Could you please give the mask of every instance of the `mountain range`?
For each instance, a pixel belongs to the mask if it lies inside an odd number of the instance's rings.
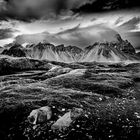
[[[6,45],[1,53],[3,55],[7,55],[15,57],[26,57],[43,60],[47,60],[54,61],[71,63],[72,62],[94,62],[92,61],[101,62],[114,62],[131,61],[135,61],[140,60],[140,58],[139,54],[136,53],[135,49],[128,40],[123,40],[119,34],[117,34],[113,37],[116,38],[112,41],[108,42],[97,42],[92,45],[89,46],[84,49],[74,46],[68,46],[60,45],[56,46],[52,44],[44,42],[42,44],[41,42],[37,44],[27,44],[24,48],[21,44],[15,43],[13,43]]]

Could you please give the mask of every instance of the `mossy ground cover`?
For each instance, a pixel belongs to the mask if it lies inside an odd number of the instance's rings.
[[[19,71],[7,74],[0,77],[0,138],[3,140],[16,140],[14,139],[29,140],[63,139],[96,140],[101,140],[110,139],[114,140],[129,139],[140,139],[140,102],[139,98],[140,88],[140,76],[138,75],[140,64],[134,64],[127,65],[119,64],[112,64],[112,65],[92,63],[81,63],[69,64],[53,62],[40,62],[34,60],[32,65],[39,63],[35,70],[23,70],[23,65]],[[52,124],[57,121],[58,118],[74,107],[81,108],[85,111],[82,116],[74,121],[65,131],[59,132],[60,131],[54,132],[51,129]],[[28,122],[27,117],[32,110],[46,105],[51,107],[53,112],[52,118],[47,122],[34,127]],[[70,68],[72,71],[78,69],[85,69],[87,70],[79,75],[74,73],[70,74],[67,72],[63,72],[63,68]],[[61,72],[49,71],[51,68],[50,64],[60,66]],[[16,65],[11,64],[13,71],[15,66]],[[6,64],[4,69],[8,68]]]

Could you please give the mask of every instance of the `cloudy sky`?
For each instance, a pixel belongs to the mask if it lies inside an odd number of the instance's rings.
[[[129,40],[136,49],[140,49],[140,40],[139,42],[140,34],[140,7],[139,0],[0,0],[0,46],[10,43],[14,41],[22,44],[31,43],[37,43],[41,41],[49,42],[55,44],[75,45],[81,47],[85,47],[92,44],[97,41],[111,41],[114,34],[118,33],[125,39]]]

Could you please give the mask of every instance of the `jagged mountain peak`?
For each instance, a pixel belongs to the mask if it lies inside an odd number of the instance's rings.
[[[123,41],[123,40],[120,35],[121,34],[115,33],[117,34],[113,34],[113,38],[112,41],[108,41],[104,40],[105,41],[96,42],[92,45],[89,46],[85,48],[85,50],[89,50],[94,49],[95,46],[102,47],[107,47],[113,45],[115,46],[117,43],[117,45],[122,43]]]
[[[116,34],[115,37],[118,41],[119,42],[121,43],[123,40],[120,35],[121,34]]]
[[[73,62],[91,62],[95,61],[100,62],[117,62],[129,60],[139,59],[138,54],[137,56],[134,48],[131,44],[131,43],[126,40],[124,41],[119,34],[115,34],[114,38],[116,38],[112,41],[106,41],[96,42],[92,45],[89,46],[84,49],[82,49],[76,46],[70,46],[72,45],[66,46],[63,44],[56,46],[50,43],[46,42],[40,42],[37,44],[29,44],[25,47],[22,46],[22,45],[14,43],[9,45],[11,45],[11,47],[8,46],[2,53],[2,54],[19,57],[29,57],[37,59],[45,59],[53,61],[68,62],[68,63]]]
[[[76,53],[77,54],[82,52],[83,50],[81,48],[74,46],[73,46],[70,45],[66,47],[67,50],[72,53]]]
[[[46,47],[51,46],[55,46],[53,44],[46,42],[38,42],[40,43],[36,44],[36,46],[44,46]]]
[[[127,58],[120,50],[116,49],[112,46],[110,46],[112,45],[108,42],[104,43],[97,43],[92,46],[87,47],[85,50],[85,52],[81,59],[81,61],[92,62],[92,61],[103,62],[118,62],[124,60],[128,59]]]
[[[64,44],[60,44],[62,45],[55,46],[55,51],[59,52],[58,51],[64,52],[65,51],[66,51]]]

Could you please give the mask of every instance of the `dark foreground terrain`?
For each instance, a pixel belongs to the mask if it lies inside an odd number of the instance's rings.
[[[56,62],[45,61],[23,58],[1,57],[0,60],[0,129],[0,140],[53,140],[51,139],[59,140],[63,139],[65,140],[69,139],[78,140],[103,140],[110,139],[114,140],[129,139],[134,139],[132,140],[140,139],[140,64],[138,63],[125,64],[121,63],[112,64],[100,63],[72,63],[68,64]],[[77,119],[66,129],[63,131],[52,131],[51,126],[57,121],[59,117],[64,115],[67,111],[75,107],[83,109],[84,113]],[[28,122],[27,118],[32,110],[44,106],[50,106],[53,110],[53,117],[47,122],[40,124],[35,127]]]

